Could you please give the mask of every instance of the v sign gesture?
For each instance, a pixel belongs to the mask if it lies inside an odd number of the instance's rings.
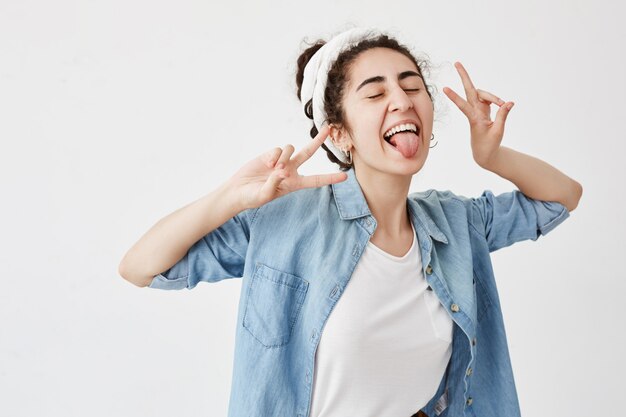
[[[242,207],[247,208],[258,207],[270,201],[292,192],[306,188],[320,187],[344,181],[348,178],[345,172],[304,176],[297,172],[298,168],[318,150],[328,135],[329,127],[326,123],[314,139],[292,157],[295,148],[290,143],[283,148],[276,147],[256,157],[244,165],[231,177],[230,181]]]
[[[444,87],[443,91],[467,117],[470,125],[471,135],[471,146],[474,160],[481,166],[487,164],[499,151],[504,131],[505,122],[509,112],[513,106],[514,102],[505,102],[496,96],[486,91],[475,88],[466,71],[460,62],[456,62],[455,67],[459,73],[465,90],[467,101],[462,98],[449,87]],[[495,122],[490,119],[491,104],[495,104],[500,107],[497,112]]]

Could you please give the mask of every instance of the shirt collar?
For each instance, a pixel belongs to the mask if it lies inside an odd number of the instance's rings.
[[[339,183],[331,184],[335,203],[337,207],[341,220],[353,219],[371,215],[371,212],[362,191],[355,174],[354,167],[346,171],[347,179]],[[448,244],[447,238],[427,213],[420,205],[418,199],[407,198],[410,210],[431,237],[439,241]]]

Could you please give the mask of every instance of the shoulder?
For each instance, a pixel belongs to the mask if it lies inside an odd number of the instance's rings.
[[[260,214],[269,215],[279,214],[282,216],[288,216],[291,214],[302,216],[308,213],[313,214],[315,208],[326,205],[326,206],[331,202],[332,194],[330,186],[322,186],[324,187],[306,188],[291,192],[275,199],[265,204],[260,207]]]
[[[471,202],[470,198],[455,193],[450,190],[442,190],[430,189],[428,190],[410,193],[408,196],[409,199],[420,204],[425,209],[445,208],[446,206],[467,207]]]
[[[432,220],[436,225],[443,225],[447,224],[453,227],[458,227],[465,226],[470,216],[471,206],[471,201],[466,197],[457,194],[449,190],[440,190],[430,189],[425,191],[413,192],[408,195],[409,204],[414,210],[418,216],[423,217],[428,221]]]
[[[436,220],[445,217],[449,220],[451,217],[455,219],[461,219],[466,222],[475,227],[481,229],[486,222],[489,222],[493,211],[497,211],[500,206],[507,207],[500,210],[506,213],[511,221],[514,221],[510,217],[514,214],[518,216],[524,215],[524,211],[518,211],[512,210],[512,206],[516,203],[520,204],[528,199],[520,192],[516,190],[496,195],[492,190],[486,189],[477,197],[470,197],[456,193],[450,190],[437,190],[432,189],[413,193],[408,196],[413,199],[432,217]]]
[[[423,191],[410,193],[408,196],[409,204],[414,210],[418,217],[427,222],[431,222],[438,226],[444,233],[450,233],[454,230],[459,229],[466,230],[469,223],[473,223],[472,203],[471,199],[450,190],[440,190],[431,189]]]

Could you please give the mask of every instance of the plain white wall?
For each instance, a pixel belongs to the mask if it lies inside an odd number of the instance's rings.
[[[226,416],[230,388],[237,306],[241,282],[237,279],[198,285],[194,290],[168,291],[136,288],[117,275],[117,266],[128,248],[160,218],[213,190],[248,160],[273,147],[292,143],[298,151],[309,139],[309,124],[295,95],[295,64],[305,38],[312,42],[354,25],[377,25],[433,62],[430,80],[437,88],[436,140],[423,170],[414,177],[411,191],[434,188],[477,197],[485,188],[504,193],[516,186],[472,162],[467,119],[442,92],[443,85],[464,93],[453,62],[462,61],[476,86],[514,102],[502,144],[544,160],[583,184],[584,196],[572,216],[549,235],[494,252],[493,258],[522,412],[526,416],[616,415],[623,389],[624,303],[624,159],[625,34],[623,4],[610,1],[439,2],[431,1],[340,1],[276,2],[243,1],[219,4],[196,0],[164,1],[131,0],[57,1],[0,0],[0,106],[1,262],[3,277],[0,292],[0,416]],[[320,151],[301,168],[304,175],[337,171]]]

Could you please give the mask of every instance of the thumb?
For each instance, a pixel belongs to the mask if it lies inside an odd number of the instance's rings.
[[[263,201],[269,201],[273,200],[278,192],[277,188],[282,181],[287,177],[285,170],[281,169],[272,171],[269,176],[265,182],[261,187],[259,193]]]
[[[500,107],[496,114],[496,124],[501,125],[499,126],[504,127],[507,117],[514,104],[513,102],[508,102],[501,106]]]

